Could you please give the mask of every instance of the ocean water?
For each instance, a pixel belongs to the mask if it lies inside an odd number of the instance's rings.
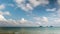
[[[1,27],[0,30],[0,34],[60,34],[60,27]]]

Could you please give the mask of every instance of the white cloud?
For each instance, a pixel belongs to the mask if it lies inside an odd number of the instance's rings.
[[[26,6],[21,6],[20,8],[26,11],[30,11],[33,10],[32,6],[29,5],[31,4],[26,4]]]
[[[34,17],[35,20],[40,21],[41,18],[39,17]]]
[[[46,11],[56,11],[56,8],[51,8],[53,9],[46,9]]]
[[[25,0],[15,0],[15,1],[17,4],[17,6],[26,11],[32,10],[33,9],[29,3],[25,4]]]
[[[56,17],[60,17],[60,8],[56,10],[57,11],[52,14],[55,14]]]
[[[60,6],[60,0],[57,0],[57,1]]]
[[[53,17],[55,19],[55,17],[59,18],[60,16],[60,7],[59,9],[55,8],[51,8],[53,9],[46,9],[46,11],[52,11],[52,13],[49,13],[48,17],[49,15],[49,18],[53,19]],[[55,20],[52,20],[52,22],[53,21]]]
[[[42,5],[49,4],[48,0],[29,0],[30,2],[33,6],[34,7],[39,6],[37,5]]]
[[[10,15],[10,13],[11,12],[7,11],[3,13],[6,15]]]
[[[31,21],[27,20],[23,18],[20,19],[22,20],[17,20],[9,19],[3,20],[1,21],[0,19],[0,26],[3,27],[38,27],[39,25],[38,24]],[[2,16],[1,19],[3,19]]]
[[[2,21],[4,20],[0,21],[0,26],[3,27],[15,27],[19,25],[15,20],[8,20],[8,19],[5,21],[6,20]]]
[[[55,26],[59,26],[60,28],[60,8],[56,10],[54,10],[56,11],[50,14],[51,16],[50,15],[48,25],[50,25],[51,27],[51,25]]]
[[[5,16],[0,15],[0,21],[2,21],[7,20],[3,17]]]
[[[43,26],[47,26],[49,22],[48,18],[46,17],[34,17],[35,22],[33,23],[35,23],[40,26],[40,25]]]
[[[44,5],[49,4],[48,0],[13,0],[15,1],[17,6],[26,11],[30,11],[34,9],[34,7],[36,7],[40,5]],[[26,3],[26,1],[29,1],[31,3]]]
[[[8,11],[4,12],[0,11],[0,26],[5,27],[11,27],[9,26],[14,27],[37,27],[38,26],[37,23],[35,23],[24,18],[22,18],[19,20],[7,19],[3,16],[6,15],[10,15],[10,13]]]
[[[37,21],[44,22],[48,22],[48,18],[46,17],[41,17],[43,18],[39,17],[35,17],[33,18]]]
[[[2,21],[6,20],[3,15],[10,15],[10,13],[8,12],[4,12],[0,11],[0,21]]]
[[[1,16],[3,14],[1,10],[0,13]]]
[[[28,10],[33,10],[32,6],[28,3],[27,2],[26,7]]]
[[[42,21],[44,22],[48,22],[48,18],[47,17],[43,17]]]
[[[21,25],[18,26],[27,27],[38,27],[38,24],[31,21],[27,20],[23,18],[22,17],[20,21],[17,22]]]
[[[58,16],[60,16],[60,8],[59,8],[56,13],[57,13]]]
[[[15,26],[16,24],[17,23],[13,20],[9,20],[7,19],[2,15],[10,15],[10,13],[8,12],[4,12],[0,11],[0,24],[1,28],[3,26]]]
[[[20,20],[20,23],[24,23],[29,22],[23,18]]]
[[[4,9],[5,7],[5,5],[3,4],[0,5],[0,10]]]
[[[8,26],[17,27],[15,26],[22,27],[39,27],[40,25],[45,26],[52,26],[50,25],[58,26],[60,23],[60,18],[52,18],[54,19],[50,18],[49,17],[49,21],[47,17],[34,17],[34,21],[35,19],[34,23],[33,21],[30,21],[24,18],[22,18],[19,20],[7,19],[5,19],[1,14],[0,16],[0,26],[6,26],[10,27]]]
[[[60,18],[53,20],[57,23],[59,23],[60,22]]]
[[[21,25],[15,20],[11,19],[7,19],[8,24],[12,24],[10,26],[12,25],[15,26]],[[8,25],[8,26],[9,26],[10,25]]]
[[[10,15],[10,12],[8,11],[4,12],[0,11],[0,15]]]
[[[48,24],[49,25],[51,26],[52,24],[54,27],[58,26],[59,28],[60,24],[60,18],[56,17],[57,18],[50,18],[50,20]]]
[[[24,3],[25,0],[13,0],[19,4]]]
[[[0,12],[0,26],[3,27],[9,26],[7,27],[12,26],[18,26],[20,24],[16,22],[18,21],[11,19],[7,19],[2,15],[8,15],[8,12]]]

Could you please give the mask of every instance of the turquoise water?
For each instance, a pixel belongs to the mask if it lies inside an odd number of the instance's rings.
[[[18,27],[3,27],[5,28],[0,28],[0,32],[8,32],[6,33],[11,32],[9,33],[13,32],[15,34],[60,34],[60,28],[58,27],[48,27],[50,28],[46,27],[47,28],[42,27],[38,28],[36,27],[28,27],[30,28],[26,27],[22,28]]]

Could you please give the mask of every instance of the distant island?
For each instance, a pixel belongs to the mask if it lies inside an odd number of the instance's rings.
[[[52,27],[54,26],[49,26]]]
[[[39,26],[42,27],[44,26]]]
[[[46,26],[47,27],[54,27],[52,26]],[[44,27],[44,26],[40,26],[40,27]]]

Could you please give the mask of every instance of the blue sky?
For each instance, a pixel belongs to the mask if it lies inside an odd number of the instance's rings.
[[[0,26],[24,26],[25,27],[25,26],[28,26],[29,27],[29,26],[40,26],[41,24],[42,26],[51,26],[52,25],[52,26],[60,26],[60,0],[0,0],[0,21],[1,23],[0,24],[1,24]],[[6,22],[6,23],[3,23],[3,22]],[[3,24],[2,23],[3,23]]]

